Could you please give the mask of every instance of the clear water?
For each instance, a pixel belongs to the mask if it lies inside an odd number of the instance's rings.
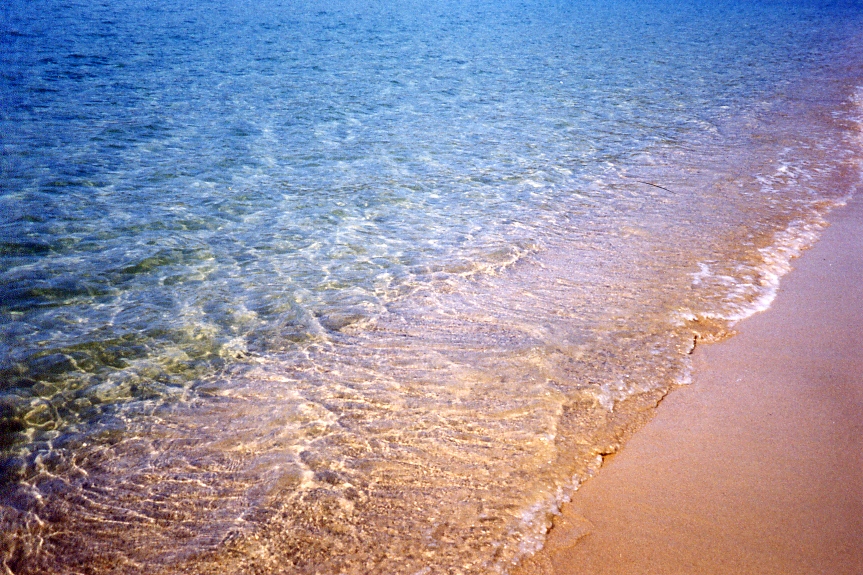
[[[816,238],[825,213],[859,185],[863,9],[855,2],[556,2],[314,3],[13,0],[0,7],[0,295],[1,556],[13,573],[139,573],[500,573],[541,545],[551,512],[676,384],[686,383],[693,342],[723,337],[735,321],[768,305],[790,258]]]

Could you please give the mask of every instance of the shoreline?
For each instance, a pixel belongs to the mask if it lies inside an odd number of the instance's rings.
[[[629,439],[619,453],[606,457],[599,474],[584,483],[556,517],[544,547],[513,570],[516,575],[751,573],[808,573],[855,574],[863,572],[863,345],[863,198],[858,193],[846,206],[835,208],[826,218],[831,224],[812,247],[793,261],[793,270],[783,278],[771,307],[736,324],[734,338],[696,348],[693,357],[693,383],[669,393],[653,418]]]

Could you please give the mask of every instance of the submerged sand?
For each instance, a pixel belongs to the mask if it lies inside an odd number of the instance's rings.
[[[771,309],[739,323],[737,336],[718,344],[701,346],[695,351],[693,385],[672,393],[661,405],[655,418],[636,434],[620,453],[607,459],[598,475],[584,484],[557,519],[544,549],[520,567],[521,574],[798,574],[825,573],[859,575],[863,570],[863,264],[863,196],[830,214],[831,225],[814,247],[793,263],[795,269],[785,279]]]

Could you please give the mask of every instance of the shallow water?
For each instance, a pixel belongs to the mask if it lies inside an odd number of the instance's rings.
[[[724,337],[735,321],[767,306],[791,257],[817,238],[825,213],[859,186],[863,11],[853,3],[529,3],[335,4],[115,2],[98,5],[48,0],[2,7],[2,225],[0,330],[3,558],[12,572],[367,573],[500,573],[541,544],[550,514],[670,389],[688,379],[688,354],[697,341]]]

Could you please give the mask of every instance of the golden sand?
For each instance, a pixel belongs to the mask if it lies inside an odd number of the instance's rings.
[[[544,549],[521,565],[520,574],[783,574],[863,574],[863,198],[859,197],[831,215],[832,224],[815,246],[794,262],[795,270],[786,277],[771,309],[739,323],[739,335],[718,344],[700,346],[695,353],[695,375],[692,386],[674,392],[661,404],[656,417],[631,439],[620,453],[607,459],[597,477],[586,482],[557,519]]]

